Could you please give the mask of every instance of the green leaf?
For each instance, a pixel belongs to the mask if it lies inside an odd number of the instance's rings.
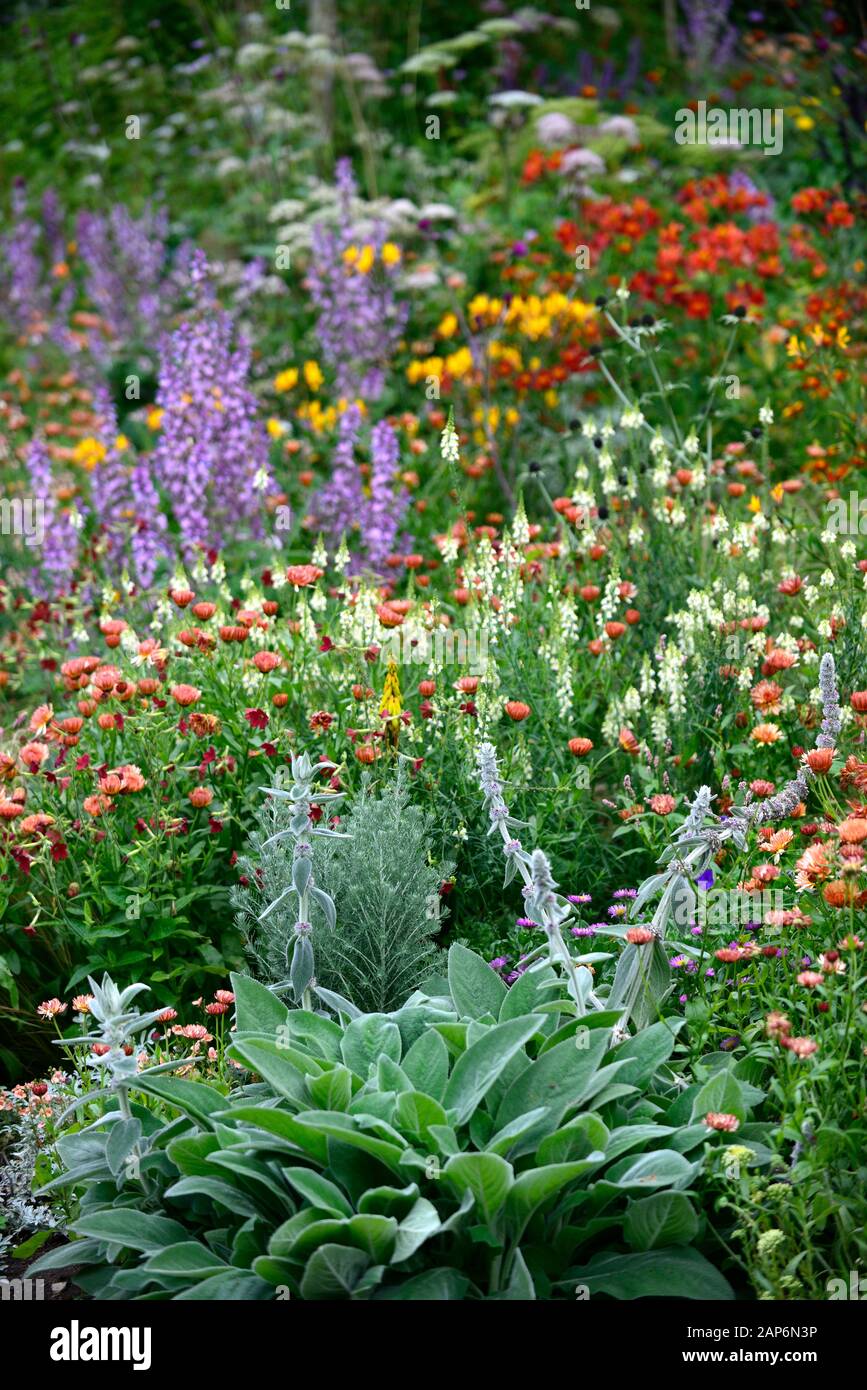
[[[337,1217],[348,1217],[352,1215],[352,1208],[339,1188],[327,1178],[311,1169],[300,1167],[283,1168],[283,1175],[299,1195],[312,1206],[327,1212]]]
[[[595,1112],[589,1112],[577,1116],[567,1124],[542,1140],[538,1148],[536,1157],[539,1164],[546,1165],[583,1159],[593,1150],[600,1150],[606,1153],[609,1140],[609,1130]]]
[[[472,1193],[479,1214],[489,1223],[503,1206],[514,1181],[514,1173],[511,1165],[498,1155],[485,1153],[481,1154],[457,1154],[449,1159],[444,1168],[442,1177],[460,1197],[468,1190]]]
[[[497,1018],[507,991],[503,982],[493,969],[479,955],[456,942],[450,947],[448,955],[448,977],[451,997],[461,1018],[480,1018],[487,1014]]]
[[[396,1172],[400,1172],[400,1160],[403,1150],[398,1145],[373,1136],[365,1131],[359,1122],[359,1117],[344,1115],[338,1112],[310,1111],[299,1114],[298,1119],[301,1124],[320,1134],[334,1138],[347,1145],[360,1149],[374,1157]]]
[[[329,1061],[338,1062],[341,1056],[340,1047],[343,1030],[332,1020],[302,1009],[297,1010],[287,1010],[287,1018],[278,1031],[279,1038],[291,1042],[297,1042],[320,1058]]]
[[[105,1144],[105,1157],[112,1174],[116,1176],[120,1173],[127,1159],[138,1143],[142,1134],[142,1124],[137,1118],[115,1122],[112,1126]]]
[[[532,1131],[546,1116],[548,1112],[545,1107],[540,1107],[512,1121],[493,1134],[484,1146],[486,1151],[506,1156],[511,1149],[515,1147],[524,1136]]]
[[[676,1041],[676,1029],[667,1022],[657,1022],[627,1039],[611,1052],[609,1060],[614,1061],[629,1059],[629,1066],[622,1069],[621,1080],[640,1086],[649,1081],[658,1068],[670,1058]]]
[[[669,1186],[688,1179],[695,1169],[682,1155],[672,1150],[659,1150],[633,1157],[626,1157],[605,1172],[605,1180],[624,1188],[633,1187],[644,1188]]]
[[[601,1059],[607,1048],[606,1033],[594,1031],[585,1036],[586,1046],[578,1048],[572,1039],[567,1040],[541,1055],[519,1076],[506,1093],[497,1113],[497,1124],[501,1126],[532,1109],[542,1106],[548,1107],[555,1122],[562,1116],[569,1106],[580,1101],[590,1086]]]
[[[695,1249],[684,1247],[631,1254],[602,1253],[596,1256],[585,1266],[569,1271],[568,1284],[579,1283],[587,1286],[591,1295],[603,1293],[615,1299],[624,1300],[655,1296],[703,1300],[730,1300],[734,1298],[733,1290],[723,1276]]]
[[[244,1216],[254,1216],[258,1214],[258,1209],[254,1201],[238,1187],[221,1179],[194,1176],[183,1178],[166,1189],[165,1197],[177,1199],[190,1196],[205,1196],[215,1203]]]
[[[232,973],[230,977],[232,990],[235,995],[235,1004],[237,1032],[273,1035],[283,1026],[288,1024],[291,1012],[272,991],[262,984],[243,974]]]
[[[394,1249],[391,1259],[391,1264],[396,1264],[408,1258],[428,1239],[440,1230],[440,1219],[436,1207],[427,1199],[419,1198],[414,1204],[410,1211],[401,1221],[399,1225]]]
[[[734,1114],[742,1124],[747,1116],[747,1108],[743,1099],[741,1084],[730,1070],[718,1071],[703,1085],[694,1099],[690,1118],[691,1122],[702,1121],[708,1112]]]
[[[575,1179],[596,1168],[605,1155],[600,1152],[593,1152],[585,1160],[568,1163],[557,1163],[531,1169],[519,1174],[509,1192],[506,1207],[506,1215],[521,1233],[534,1213],[549,1197],[565,1188]]]
[[[421,1090],[438,1101],[442,1101],[448,1079],[449,1069],[449,1053],[445,1042],[439,1033],[431,1029],[421,1034],[411,1046],[403,1060],[403,1069],[417,1090]]]
[[[350,1298],[370,1264],[368,1257],[360,1250],[336,1244],[325,1244],[313,1253],[307,1265],[301,1284],[301,1295],[304,1300],[331,1301]]]
[[[171,1161],[183,1176],[212,1176],[212,1169],[207,1162],[208,1156],[220,1148],[220,1143],[216,1136],[210,1133],[204,1134],[184,1135],[170,1142],[166,1150]]]
[[[430,1146],[434,1142],[430,1137],[430,1126],[435,1125],[443,1125],[447,1123],[447,1116],[441,1105],[430,1096],[417,1091],[410,1091],[399,1094],[394,1111],[395,1124],[413,1139],[421,1140]]]
[[[79,1234],[150,1254],[164,1247],[188,1239],[188,1232],[178,1222],[162,1216],[141,1212],[131,1208],[114,1209],[81,1213],[73,1224],[73,1229]]]
[[[89,1238],[69,1241],[46,1253],[29,1265],[27,1272],[29,1277],[56,1269],[66,1269],[72,1266],[103,1262],[102,1241]],[[50,1230],[46,1233],[49,1237],[55,1234],[55,1230]]]
[[[369,1014],[350,1021],[344,1032],[341,1044],[341,1054],[346,1065],[362,1080],[366,1080],[371,1067],[383,1054],[400,1063],[402,1050],[401,1036],[397,1025],[384,1014]]]
[[[397,1285],[380,1289],[375,1296],[376,1300],[401,1301],[460,1301],[465,1298],[470,1282],[466,1275],[456,1269],[443,1267],[426,1271]]]
[[[317,1077],[307,1077],[307,1088],[309,1096],[316,1108],[346,1112],[349,1108],[352,1098],[352,1073],[345,1065],[341,1064]]]
[[[249,1271],[231,1269],[224,1273],[199,1281],[175,1296],[174,1301],[209,1300],[230,1302],[241,1301],[261,1301],[274,1299],[273,1286]]]
[[[500,1297],[505,1300],[531,1301],[536,1299],[536,1292],[532,1277],[519,1247],[514,1253],[513,1261],[508,1284]]]
[[[226,1099],[216,1088],[201,1083],[174,1077],[151,1076],[145,1071],[136,1077],[134,1083],[135,1088],[156,1097],[190,1117],[206,1128],[211,1128],[212,1116],[226,1108]]]
[[[322,1073],[323,1067],[311,1056],[300,1050],[287,1046],[276,1040],[254,1039],[235,1041],[227,1051],[230,1056],[243,1062],[263,1078],[281,1097],[303,1103],[306,1099],[305,1075],[311,1074],[315,1077]]]
[[[457,1059],[448,1082],[443,1100],[454,1124],[460,1125],[466,1122],[512,1058],[538,1030],[543,1020],[538,1014],[490,1026],[482,1037]]]
[[[239,1106],[225,1112],[226,1118],[230,1117],[239,1123],[246,1123],[289,1142],[324,1166],[328,1158],[327,1140],[311,1127],[302,1123],[294,1116],[284,1110],[262,1106]]]
[[[561,986],[556,973],[546,962],[543,966],[526,970],[506,992],[501,1004],[498,1017],[500,1022],[533,1013],[538,1005],[555,997],[555,990]]]
[[[205,1246],[195,1241],[185,1241],[163,1247],[149,1258],[140,1268],[152,1274],[191,1279],[199,1279],[211,1277],[215,1274],[228,1270],[229,1266]]]
[[[688,1245],[697,1235],[699,1227],[698,1217],[688,1196],[683,1191],[658,1192],[637,1201],[630,1202],[624,1223],[624,1236],[627,1242],[634,1250],[645,1251],[676,1245]]]

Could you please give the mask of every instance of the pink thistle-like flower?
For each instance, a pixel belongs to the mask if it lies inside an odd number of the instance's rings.
[[[730,1133],[734,1132],[739,1128],[740,1122],[737,1116],[729,1113],[709,1112],[704,1117],[704,1124],[712,1130]]]
[[[37,1012],[43,1019],[50,1019],[66,1012],[68,1006],[55,997],[41,1003],[37,1008]]]

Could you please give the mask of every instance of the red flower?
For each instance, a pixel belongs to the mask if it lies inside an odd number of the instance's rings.
[[[267,725],[269,721],[269,716],[264,710],[256,708],[248,708],[245,712],[245,718],[253,729],[264,729]]]

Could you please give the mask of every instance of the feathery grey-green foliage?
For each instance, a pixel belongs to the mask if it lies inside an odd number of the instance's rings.
[[[439,928],[440,884],[450,874],[452,865],[431,863],[432,824],[430,818],[410,802],[405,779],[400,772],[393,781],[374,792],[368,777],[353,808],[342,818],[340,828],[352,838],[314,842],[313,881],[333,898],[337,914],[333,927],[318,910],[312,914],[316,983],[348,998],[363,1011],[387,1011],[400,1006],[430,970],[436,951],[432,938]],[[285,804],[266,797],[246,854],[238,863],[249,885],[235,890],[236,921],[246,937],[250,955],[261,978],[273,983],[286,977],[287,948],[292,946],[293,911],[281,904],[260,921],[262,913],[284,893],[291,880],[291,857],[282,842],[264,843],[284,827]]]

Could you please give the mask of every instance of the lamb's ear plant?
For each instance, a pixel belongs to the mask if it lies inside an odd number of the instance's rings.
[[[565,974],[574,1005],[580,1016],[589,1009],[601,1009],[601,1002],[592,988],[592,975],[586,967],[596,961],[610,958],[605,952],[574,958],[570,952],[561,929],[573,910],[567,898],[557,892],[549,860],[540,848],[527,852],[513,832],[526,824],[514,818],[505,803],[495,747],[484,741],[478,748],[476,757],[480,783],[490,820],[489,835],[499,831],[503,841],[503,851],[506,861],[504,887],[508,886],[518,873],[524,880],[523,892],[527,914],[545,932],[546,944],[528,957],[530,961],[547,951],[551,961],[560,965]]]
[[[314,765],[306,754],[291,756],[291,786],[287,789],[275,786],[260,789],[269,796],[288,803],[288,825],[263,841],[263,850],[289,839],[293,843],[289,884],[258,916],[261,924],[289,897],[295,898],[295,920],[285,950],[285,965],[288,970],[288,979],[274,985],[276,991],[290,990],[297,1006],[311,1008],[315,972],[315,963],[312,939],[311,904],[315,903],[323,914],[326,926],[333,930],[335,923],[334,899],[314,881],[312,838],[346,838],[343,834],[315,823],[311,815],[315,808],[334,809],[342,798],[343,793],[313,788],[314,773],[335,770],[335,764],[325,761]]]
[[[666,940],[669,925],[686,926],[694,916],[698,900],[694,884],[708,872],[722,849],[731,846],[745,856],[753,829],[788,817],[806,796],[813,774],[805,758],[796,775],[776,794],[759,803],[748,798],[743,804],[730,807],[725,817],[713,814],[711,790],[705,785],[697,790],[686,817],[657,862],[665,867],[642,882],[631,907],[630,916],[637,919],[650,899],[659,899],[647,929],[650,934],[645,942],[630,942],[621,955],[606,1005],[623,1009],[638,1029],[656,1019],[671,987]],[[823,712],[822,729],[816,740],[817,748],[833,748],[841,727],[834,658],[827,652],[820,661],[819,686]],[[695,946],[679,941],[675,943],[678,953],[696,956]],[[618,936],[622,932],[612,925],[607,933]]]
[[[509,990],[480,956],[457,944],[448,952],[447,977],[432,981],[396,1012],[359,1015],[340,1023],[306,1010],[287,1008],[266,985],[233,975],[237,1028],[229,1054],[251,1080],[228,1097],[195,1082],[140,1074],[133,1084],[178,1115],[149,1136],[154,1165],[150,1192],[137,1185],[120,1196],[106,1183],[103,1160],[76,1155],[77,1166],[61,1179],[81,1196],[73,1247],[44,1257],[32,1272],[72,1262],[91,1266],[80,1281],[90,1294],[109,1299],[356,1300],[573,1299],[578,1296],[732,1298],[727,1280],[696,1246],[704,1232],[691,1193],[707,1163],[721,1158],[728,1141],[703,1122],[707,1111],[723,1109],[740,1117],[744,1139],[758,1153],[764,1129],[747,1121],[763,1094],[739,1080],[734,1063],[685,1091],[671,1068],[679,1024],[660,1023],[612,1047],[613,1013],[576,1016],[561,975],[541,959]],[[94,1128],[76,1141],[93,1143]]]

